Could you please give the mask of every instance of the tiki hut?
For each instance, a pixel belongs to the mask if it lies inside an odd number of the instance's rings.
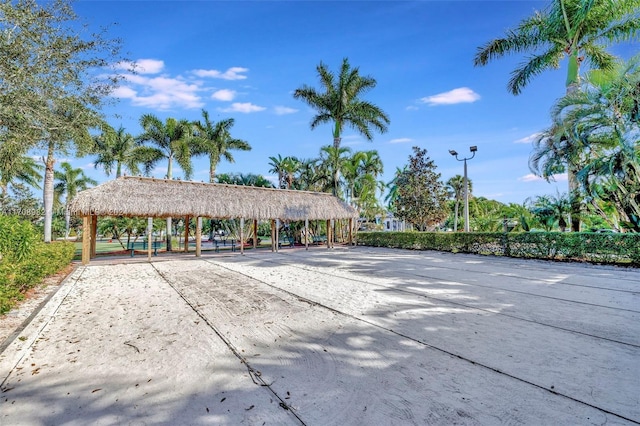
[[[80,192],[72,201],[70,205],[71,213],[84,218],[84,229],[91,229],[90,237],[83,240],[83,263],[88,263],[90,257],[95,256],[96,221],[98,216],[120,216],[158,218],[174,217],[232,219],[253,220],[255,228],[258,220],[270,220],[272,224],[272,236],[276,221],[304,221],[307,228],[309,220],[321,220],[348,219],[351,224],[358,215],[357,211],[331,194],[222,184],[212,184],[188,181],[135,177],[122,177]],[[200,225],[196,229],[196,255],[200,256]],[[149,243],[149,257],[151,253],[151,244]]]

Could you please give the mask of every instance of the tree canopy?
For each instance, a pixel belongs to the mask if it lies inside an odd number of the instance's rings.
[[[427,154],[427,150],[414,146],[413,148],[414,154],[409,156],[409,163],[407,167],[398,173],[396,178],[397,194],[395,205],[397,217],[412,223],[419,231],[424,231],[441,223],[448,214],[448,193],[444,184],[441,180],[441,174],[436,172],[436,165]]]

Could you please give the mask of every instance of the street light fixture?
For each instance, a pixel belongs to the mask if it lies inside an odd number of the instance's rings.
[[[458,153],[454,150],[449,150],[449,153],[453,156],[459,161],[464,161],[464,186],[465,194],[464,219],[465,223],[464,228],[464,232],[469,232],[469,204],[468,206],[469,197],[467,171],[467,160],[471,160],[475,155],[477,151],[477,146],[470,146],[470,152],[472,153],[471,157],[467,157],[462,159],[458,158]]]

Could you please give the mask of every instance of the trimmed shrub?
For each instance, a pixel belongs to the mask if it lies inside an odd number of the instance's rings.
[[[389,232],[360,232],[358,236],[358,245],[423,250],[433,250],[526,258],[583,261],[636,266],[640,266],[640,233],[587,233],[533,232],[511,233],[455,233]]]
[[[38,241],[38,234],[30,223],[19,221],[16,217],[0,216],[0,314],[7,312],[15,303],[23,297],[25,292],[42,281],[44,277],[54,274],[71,263],[75,250],[74,244],[69,242],[57,242],[48,244]]]

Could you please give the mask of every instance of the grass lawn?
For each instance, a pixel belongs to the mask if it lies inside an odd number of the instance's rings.
[[[125,248],[115,239],[100,238],[96,243],[96,255],[119,254],[125,254],[125,252],[129,252],[126,248],[126,239],[121,240],[125,246]],[[82,250],[82,242],[75,242],[75,253],[74,260],[78,260],[81,258]],[[258,248],[270,247],[271,242],[270,238],[261,237],[261,240]],[[183,246],[181,239],[179,243],[177,238],[173,238],[173,247],[174,251],[181,251]],[[213,244],[204,240],[202,243],[202,250],[213,250]],[[231,245],[229,241],[226,246],[222,245],[220,246],[220,250],[231,250]],[[195,241],[190,241],[189,243],[190,251],[195,251]],[[143,238],[138,238],[135,242],[142,242]],[[254,248],[251,246],[245,246],[245,250]],[[164,247],[161,251],[164,251]]]

